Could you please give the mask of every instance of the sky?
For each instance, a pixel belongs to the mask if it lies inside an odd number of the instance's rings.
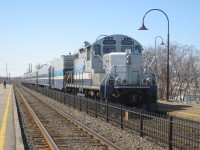
[[[179,43],[185,45],[191,45],[200,50],[200,42],[199,38],[200,34],[200,20],[199,16],[200,12],[200,1],[196,0],[144,0],[140,1],[130,0],[83,0],[5,0],[0,0],[0,76],[5,76],[10,73],[10,77],[15,77],[20,76],[27,72],[30,64],[31,64],[34,71],[37,64],[45,64],[62,55],[72,54],[84,45],[84,41],[94,42],[99,35],[123,34],[134,38],[144,46],[154,46],[155,41],[155,37],[159,36],[163,37],[165,43],[167,43],[168,25],[166,16],[161,11],[150,11],[145,18],[145,26],[150,30],[144,31],[137,30],[142,24],[142,19],[146,12],[151,9],[159,9],[165,12],[169,19],[169,25],[170,43]],[[6,71],[6,63],[7,65],[7,74]]]

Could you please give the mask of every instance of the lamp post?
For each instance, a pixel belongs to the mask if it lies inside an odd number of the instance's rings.
[[[160,94],[159,93],[160,89],[159,88],[159,83],[157,79],[158,77],[158,64],[156,63],[158,63],[157,59],[158,61],[157,57],[158,59],[157,51],[156,47],[157,48],[156,42],[157,38],[160,38],[162,41],[160,44],[161,45],[165,45],[163,41],[163,40],[164,39],[160,36],[156,36],[158,37],[155,37],[155,56],[156,60],[155,69],[155,73],[157,77],[156,78],[158,91],[157,96],[158,98]]]
[[[165,45],[163,41],[163,38],[161,36],[157,36],[155,39],[155,52],[156,50],[156,45],[157,47],[156,42],[157,38],[160,38],[162,41],[160,45]]]
[[[145,16],[150,12],[156,10],[154,11],[159,11],[163,13],[166,17],[168,22],[168,29],[167,40],[168,38],[167,43],[167,88],[166,99],[168,102],[169,98],[169,21],[168,17],[165,12],[159,9],[152,9],[148,11],[147,11],[143,18],[142,22],[142,26],[137,30],[149,30],[145,27],[144,22]]]
[[[8,74],[7,63],[6,64],[6,71],[7,81],[8,79]]]
[[[165,45],[163,41],[163,38],[161,36],[157,36],[156,38],[155,36],[155,51],[156,65],[156,71],[157,71],[157,48],[156,50],[157,47],[156,42],[157,38],[160,38],[162,41],[160,45]],[[156,73],[157,73],[157,72],[156,72]]]

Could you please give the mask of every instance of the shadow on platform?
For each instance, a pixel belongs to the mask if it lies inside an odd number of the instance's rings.
[[[170,112],[176,111],[185,110],[191,109],[192,106],[190,105],[182,104],[171,102],[165,102],[160,101],[158,102],[159,110],[159,111]]]

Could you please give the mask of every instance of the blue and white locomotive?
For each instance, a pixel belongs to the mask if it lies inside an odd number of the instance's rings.
[[[157,91],[157,87],[154,79],[154,75],[150,72],[145,72],[142,63],[142,48],[141,44],[134,39],[125,35],[120,35],[116,34],[114,35],[106,36],[96,41],[92,44],[85,42],[85,45],[78,50],[74,55],[69,55],[65,56],[59,61],[54,61],[49,67],[46,73],[48,77],[48,86],[55,89],[64,90],[67,92],[75,91],[83,94],[88,97],[97,98],[101,99],[115,102],[125,104],[129,106],[136,106],[145,107],[148,105],[152,107],[156,107]],[[39,75],[40,69],[38,72],[38,85],[40,85],[40,80]],[[59,62],[63,59],[62,63]]]

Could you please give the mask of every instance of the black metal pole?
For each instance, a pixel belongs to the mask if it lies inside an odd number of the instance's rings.
[[[166,98],[168,102],[169,99],[169,81],[170,83],[169,78],[169,22],[168,25],[168,44],[167,57],[167,89]]]
[[[143,137],[143,116],[141,108],[140,111],[140,137]]]
[[[109,118],[108,113],[108,101],[106,99],[106,121],[108,122],[109,121],[108,116]]]
[[[82,101],[81,100],[81,95],[80,98],[80,112],[82,107],[81,105]]]
[[[172,116],[169,116],[168,125],[168,149],[171,150],[173,149],[172,145],[173,135],[173,120]]]
[[[123,114],[122,105],[120,105],[120,124],[122,130],[123,128]]]
[[[142,28],[138,29],[141,30],[147,30],[147,29],[144,25],[144,20],[146,15],[150,12],[156,10],[161,12],[166,16],[168,23],[168,32],[167,37],[168,35],[167,40],[168,38],[167,44],[168,42],[167,49],[167,81],[166,79],[167,85],[166,99],[168,102],[169,98],[169,82],[170,84],[169,77],[169,19],[165,12],[159,9],[152,9],[148,11],[147,11],[143,18],[142,24]]]

